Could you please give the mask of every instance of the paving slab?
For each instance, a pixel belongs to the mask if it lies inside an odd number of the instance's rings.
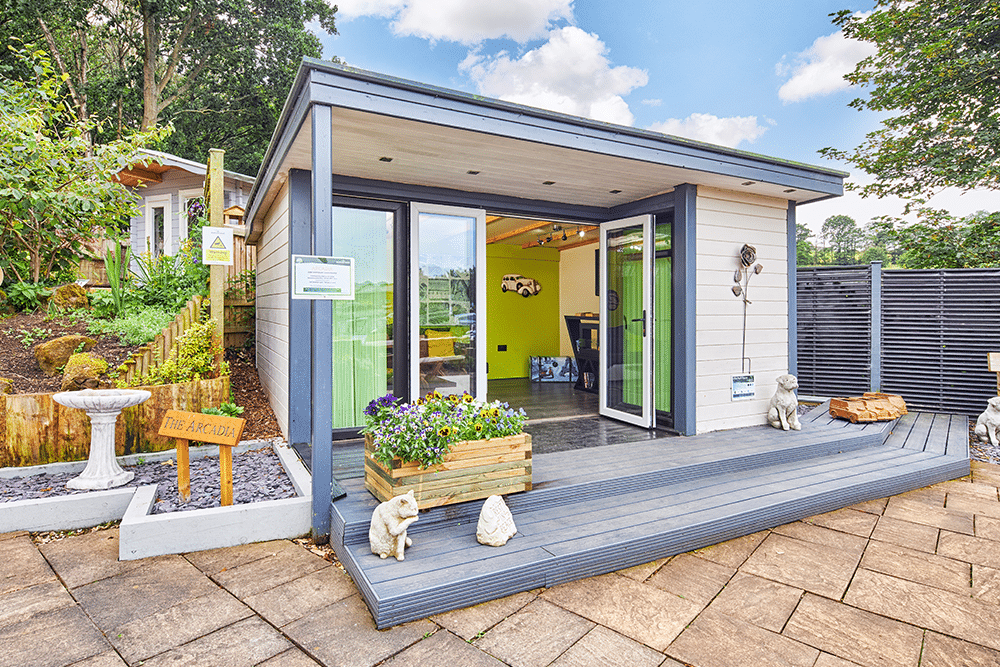
[[[970,535],[974,534],[973,519],[972,513],[946,509],[942,507],[932,506],[906,498],[895,497],[890,500],[883,516],[935,527],[954,532]]]
[[[923,631],[918,628],[837,602],[807,593],[790,618],[783,632],[785,636],[839,657],[869,667],[916,667],[920,658]]]
[[[834,599],[840,599],[846,591],[862,553],[848,552],[823,544],[808,542],[772,533],[758,548],[740,570]]]
[[[72,664],[71,667],[128,667],[127,663],[114,651],[109,651],[104,653],[94,656]]]
[[[151,559],[141,560],[119,561],[119,529],[111,528],[55,541],[39,546],[40,551],[68,588],[74,589],[92,582],[148,565]]]
[[[872,534],[872,539],[886,542],[924,552],[932,553],[936,552],[938,536],[940,531],[937,527],[881,516]]]
[[[849,605],[920,627],[995,649],[1000,649],[1000,635],[995,631],[1000,625],[1000,607],[982,602],[971,597],[950,592],[863,569],[859,569],[844,600]]]
[[[323,568],[246,598],[244,602],[255,611],[276,626],[281,627],[322,607],[354,595],[358,592],[353,582],[347,574],[338,568],[333,566]]]
[[[855,535],[866,538],[870,536],[879,518],[873,514],[850,508],[845,508],[838,510],[818,515],[805,519],[806,523],[823,527],[838,531]]]
[[[1000,502],[993,500],[986,500],[954,494],[949,494],[946,508],[950,510],[966,512],[976,515],[978,517],[985,517],[1000,518]]]
[[[824,527],[803,521],[777,526],[772,533],[816,544],[823,545],[855,554],[859,557],[863,552],[867,544],[867,538]]]
[[[762,531],[693,551],[692,554],[710,561],[733,568],[739,568],[768,535],[768,531]]]
[[[986,484],[994,486],[1000,487],[1000,466],[977,461],[971,461],[972,480],[976,483]]]
[[[866,501],[849,506],[852,509],[876,515],[881,515],[884,511],[888,501],[888,498],[875,499],[877,500]]]
[[[871,570],[931,586],[966,594],[970,594],[971,567],[969,563],[873,540],[869,545],[861,562],[861,567]]]
[[[317,667],[319,664],[305,653],[297,648],[292,648],[265,661],[259,664],[258,667]]]
[[[977,515],[975,518],[975,536],[979,538],[986,539],[1000,543],[1000,519]]]
[[[112,650],[104,636],[80,608],[73,606],[41,613],[19,622],[0,628],[0,667],[63,667]]]
[[[994,667],[1000,664],[1000,652],[933,632],[926,633],[921,667]]]
[[[383,667],[425,667],[431,665],[450,665],[454,667],[504,667],[502,662],[476,648],[446,630],[440,630],[432,636],[422,640],[385,662]]]
[[[58,581],[50,581],[0,595],[0,626],[9,625],[23,621],[34,615],[57,609],[75,605],[75,600]]]
[[[949,501],[956,496],[966,497],[964,498],[991,501],[1000,501],[1000,491],[996,486],[987,484],[975,483],[969,478],[965,478],[961,480],[955,480],[943,482],[935,485],[935,487],[942,488],[947,492],[946,507]]]
[[[537,592],[524,592],[431,617],[431,620],[447,629],[464,640],[469,641],[488,630],[518,611],[537,598]]]
[[[639,582],[644,582],[655,572],[672,558],[662,558],[643,564],[617,571],[616,573]]]
[[[145,561],[142,566],[108,578],[98,580],[74,590],[73,595],[91,618],[101,627],[107,629],[119,627],[136,620],[151,616],[183,602],[204,596],[217,591],[218,587],[198,570],[180,556],[169,556]]]
[[[963,534],[952,533],[943,530],[939,538],[937,553],[943,556],[979,565],[983,565],[994,568],[1000,568],[1000,551],[994,541]]]
[[[541,597],[560,606],[661,652],[684,628],[703,609],[702,605],[648,585],[614,574],[609,574],[559,585],[545,591]]]
[[[15,539],[22,537],[30,537],[29,531],[11,531],[13,532],[0,533],[0,541]]]
[[[548,665],[595,627],[595,623],[542,599],[536,599],[486,633],[482,638],[474,640],[474,646],[514,667],[543,667]]]
[[[185,558],[203,572],[210,575],[274,555],[283,551],[302,548],[288,540],[274,540],[266,542],[261,542],[189,553],[185,554]]]
[[[291,648],[292,644],[266,622],[256,617],[251,617],[182,645],[143,662],[143,667],[252,667]]]
[[[702,605],[707,605],[727,584],[735,572],[734,568],[722,565],[688,554],[681,554],[666,564],[650,577],[646,583]]]
[[[341,667],[369,667],[399,652],[418,641],[427,633],[433,633],[438,627],[429,621],[422,620],[400,625],[381,631],[376,629],[373,618],[359,595],[355,595],[319,609],[284,627],[282,631],[301,648],[323,664]]]
[[[42,583],[56,580],[56,576],[30,539],[26,534],[20,534],[12,538],[0,541],[0,563],[5,564],[0,574],[0,595],[15,591]]]
[[[985,603],[1000,605],[1000,570],[984,566],[972,565],[972,583],[973,597]]]
[[[698,667],[745,667],[751,665],[781,665],[789,667],[813,667],[819,653],[817,649],[726,615],[706,609],[664,652],[673,658]]]
[[[270,554],[243,564],[221,570],[211,575],[212,579],[241,599],[276,587],[311,572],[333,566],[329,561],[291,542],[284,541],[281,547]]]
[[[662,664],[665,659],[664,655],[602,626],[597,626],[572,646],[553,663],[551,667],[616,667],[622,665],[633,667],[656,667]]]
[[[891,505],[893,499],[898,501],[901,500],[915,502],[937,507],[943,507],[944,505],[947,493],[944,489],[933,486],[928,486],[917,489],[894,496],[890,501]]]
[[[710,609],[779,634],[803,595],[803,590],[739,571],[709,606]]]
[[[851,662],[830,654],[821,652],[821,653],[814,666],[815,667],[858,667],[857,663]]]
[[[184,601],[167,609],[137,619],[108,631],[107,635],[111,643],[129,663],[135,663],[208,634],[252,615],[252,611],[224,590],[217,589],[207,595]]]

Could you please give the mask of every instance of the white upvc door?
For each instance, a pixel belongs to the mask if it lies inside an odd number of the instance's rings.
[[[171,237],[172,209],[170,194],[150,196],[145,199],[144,223],[145,231],[145,245],[144,250],[155,256],[165,254],[171,254]]]
[[[600,230],[600,380],[599,384],[600,414],[651,429],[654,417],[652,360],[653,340],[652,262],[654,246],[652,216],[645,215],[602,224]]]
[[[411,397],[415,398],[434,390],[444,394],[459,394],[466,392],[485,401],[487,389],[486,358],[486,219],[484,210],[417,203],[410,203],[410,373]]]

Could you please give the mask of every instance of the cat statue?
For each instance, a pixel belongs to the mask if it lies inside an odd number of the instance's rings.
[[[404,548],[412,545],[412,541],[407,535],[407,528],[418,519],[418,506],[412,490],[406,494],[398,496],[378,505],[373,512],[370,525],[369,538],[371,551],[384,559],[393,554],[398,561],[404,561]]]
[[[995,447],[998,446],[998,440],[997,433],[1000,428],[1000,396],[989,399],[987,409],[978,417],[974,432],[984,444],[988,442]]]
[[[797,416],[798,400],[793,391],[798,388],[797,379],[793,374],[783,374],[777,378],[777,388],[775,394],[770,400],[767,419],[771,426],[785,430],[801,430],[801,425]]]

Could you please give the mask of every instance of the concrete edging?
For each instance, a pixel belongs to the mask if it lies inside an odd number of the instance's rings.
[[[153,556],[218,548],[260,541],[298,537],[309,532],[311,525],[311,476],[293,449],[282,441],[272,441],[271,446],[278,456],[296,491],[298,497],[247,504],[154,515],[148,514],[156,498],[156,485],[91,492],[53,498],[23,500],[0,504],[0,533],[21,530],[39,531],[83,528],[121,519],[119,538],[119,556],[121,560],[131,560]],[[0,469],[0,479],[49,472],[71,472],[84,469],[85,462],[38,465],[30,469]],[[176,451],[119,457],[120,462],[134,463],[141,456],[148,461],[174,459]],[[217,454],[217,446],[192,448],[192,459]],[[247,451],[254,443],[241,443],[234,451]]]

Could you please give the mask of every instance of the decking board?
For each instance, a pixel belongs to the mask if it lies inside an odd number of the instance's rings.
[[[520,532],[501,549],[476,543],[475,529],[481,502],[467,503],[425,511],[409,531],[414,541],[405,561],[380,560],[367,545],[367,523],[377,502],[355,479],[343,481],[349,496],[335,502],[331,541],[347,571],[353,576],[380,628],[526,590],[629,567],[866,500],[870,500],[967,474],[970,465],[959,435],[967,418],[910,413],[896,422],[860,425],[826,422],[821,405],[803,417],[803,432],[785,432],[764,427],[679,438],[667,438],[588,449],[581,462],[580,452],[558,452],[534,457],[535,490],[506,497]]]

